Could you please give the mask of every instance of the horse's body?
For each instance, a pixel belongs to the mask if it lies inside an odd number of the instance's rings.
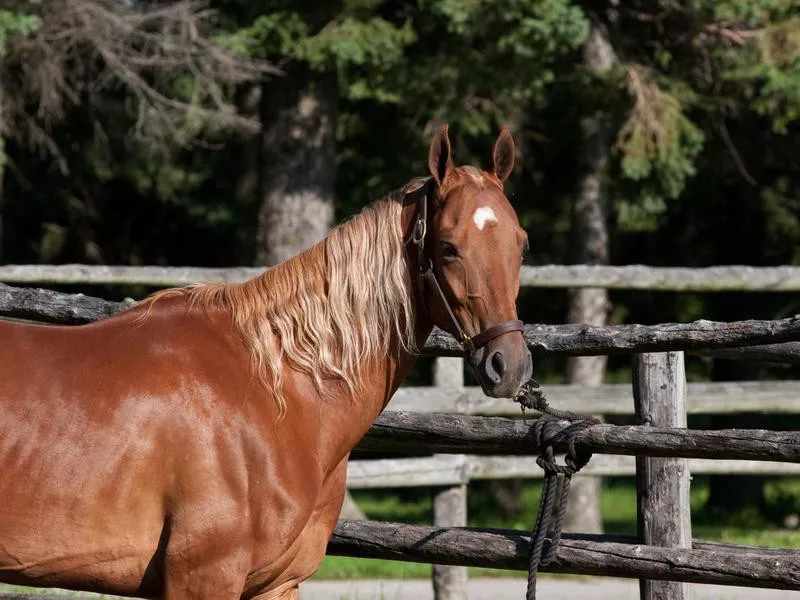
[[[320,309],[314,302],[334,299],[338,263],[368,264],[372,257],[358,255],[386,234],[378,227],[361,247],[321,245],[246,284],[167,293],[113,318],[76,328],[0,321],[0,582],[163,598],[296,598],[299,584],[317,569],[341,508],[349,452],[373,422],[414,363],[413,347],[424,342],[438,316],[435,310],[424,317],[413,289],[414,257],[407,255],[401,243],[413,227],[414,205],[393,208],[397,265],[403,265],[408,306],[415,318],[401,341],[408,314],[373,325],[387,340],[376,346],[358,339],[355,395],[345,367],[340,378],[325,365],[345,364],[348,348],[335,346],[344,322],[364,310],[357,289],[390,276],[378,273],[341,293],[353,305]],[[526,377],[524,359],[513,358],[522,336],[505,335],[487,344],[486,352],[494,356],[493,385],[519,385]],[[459,296],[460,275],[448,288],[461,323],[485,327],[498,317],[484,310],[489,292],[479,294],[484,313]],[[291,312],[291,329],[313,328],[313,315],[327,315],[319,334],[294,333],[273,322],[264,330],[259,306],[271,303],[273,310]],[[273,393],[258,372],[276,356],[280,359],[280,391]],[[294,361],[281,352],[319,359],[323,366]],[[311,285],[297,280],[298,273],[310,273]],[[389,301],[381,296],[374,303],[381,311]],[[515,293],[513,277],[504,287]]]
[[[248,596],[269,589],[289,589],[312,574],[321,560],[342,503],[348,453],[374,420],[393,391],[393,366],[385,363],[357,402],[322,402],[311,381],[299,372],[290,374],[291,408],[278,424],[276,404],[269,402],[248,368],[250,358],[224,312],[186,312],[184,299],[168,299],[157,302],[145,320],[137,309],[111,319],[80,327],[52,327],[0,322],[0,363],[3,367],[2,420],[0,424],[0,581],[24,585],[74,587],[83,590],[142,596],[159,596],[164,588],[164,571],[183,573],[200,595],[237,597],[243,586]],[[187,563],[172,570],[169,563]]]

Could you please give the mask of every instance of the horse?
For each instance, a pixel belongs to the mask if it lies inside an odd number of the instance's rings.
[[[147,598],[297,600],[300,583],[318,570],[343,502],[348,456],[408,373],[435,325],[458,338],[486,395],[511,398],[531,374],[532,361],[514,305],[519,291],[519,268],[528,240],[502,188],[514,166],[515,142],[505,127],[494,144],[492,170],[454,166],[447,125],[432,137],[428,159],[430,176],[415,179],[336,227],[317,245],[243,283],[197,285],[158,292],[117,316],[77,327],[0,321],[0,582],[25,586],[52,587]]]

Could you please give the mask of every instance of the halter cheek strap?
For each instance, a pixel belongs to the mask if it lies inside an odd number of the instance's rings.
[[[430,178],[423,184],[424,188],[418,201],[418,214],[412,234],[411,242],[417,247],[419,271],[418,282],[420,298],[424,302],[426,288],[436,297],[444,308],[459,342],[464,351],[471,354],[492,340],[507,333],[516,332],[524,332],[524,323],[519,320],[509,320],[489,327],[472,336],[468,335],[460,324],[445,295],[433,270],[433,262],[426,252],[426,244],[428,221],[428,198],[434,181]]]

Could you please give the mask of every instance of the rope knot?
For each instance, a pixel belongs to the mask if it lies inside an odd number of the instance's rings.
[[[583,431],[599,423],[597,419],[551,408],[538,382],[532,378],[523,386],[515,399],[522,407],[532,409],[542,413],[534,422],[532,428],[533,436],[541,452],[536,461],[545,474],[539,509],[531,539],[531,547],[528,580],[527,600],[536,600],[536,574],[539,566],[545,566],[554,560],[561,536],[572,476],[587,464],[591,458],[591,452],[576,447],[577,436]],[[558,464],[555,459],[556,446],[565,446],[567,450],[563,465]],[[550,543],[544,552],[546,536],[550,538]]]

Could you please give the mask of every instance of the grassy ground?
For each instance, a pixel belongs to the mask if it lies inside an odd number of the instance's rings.
[[[697,477],[693,482],[691,493],[693,537],[700,539],[774,547],[800,548],[800,530],[788,530],[768,521],[754,508],[727,515],[711,514],[703,508],[710,492],[707,481]],[[400,499],[394,491],[362,491],[354,494],[361,507],[371,519],[422,524],[431,524],[432,520],[431,496],[410,492],[410,498]],[[430,565],[330,556],[325,559],[315,579],[372,578],[422,578],[430,576]],[[502,518],[486,490],[470,488],[468,496],[469,525],[475,527],[494,527],[530,530],[538,503],[540,483],[528,482],[523,491],[524,511],[515,517]],[[606,480],[602,501],[602,510],[606,534],[636,535],[636,495],[633,480]],[[769,506],[779,506],[785,511],[800,511],[800,479],[783,478],[767,484],[766,495]],[[469,569],[472,576],[524,576],[524,573],[487,569]]]

